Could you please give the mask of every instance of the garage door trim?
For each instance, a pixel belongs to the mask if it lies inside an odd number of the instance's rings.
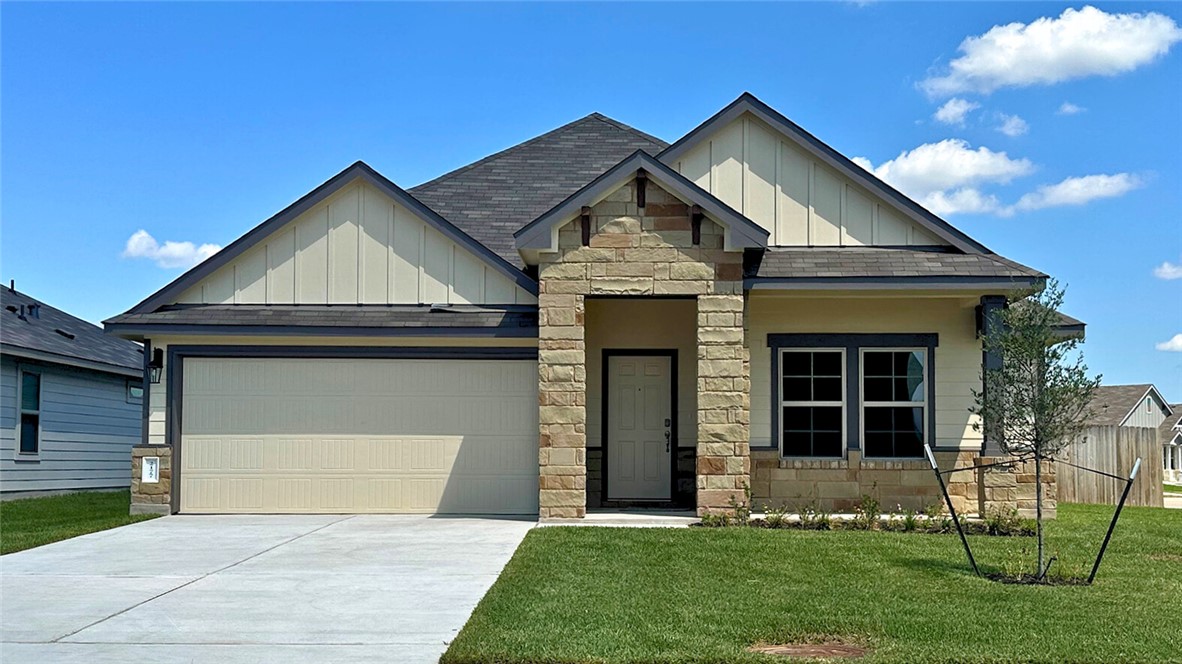
[[[168,347],[167,374],[167,399],[165,407],[167,442],[172,448],[173,457],[171,487],[170,510],[174,515],[180,511],[182,415],[184,358],[236,358],[381,359],[538,360],[537,347],[468,347],[384,346],[380,347],[271,345],[249,346],[214,345],[172,345]]]

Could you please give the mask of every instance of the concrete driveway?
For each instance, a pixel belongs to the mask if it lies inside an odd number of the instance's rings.
[[[172,516],[81,537],[0,558],[0,660],[7,664],[26,662],[222,662],[437,662],[534,522],[496,519],[333,515],[329,516]]]

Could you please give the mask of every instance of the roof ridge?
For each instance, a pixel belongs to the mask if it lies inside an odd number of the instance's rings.
[[[634,133],[659,146],[661,150],[665,149],[669,144],[665,141],[655,136],[607,116],[597,112],[593,112],[589,116],[606,123],[620,130]]]
[[[619,130],[631,132],[641,136],[647,140],[659,143],[664,143],[664,141],[597,112],[593,112],[549,131],[503,149],[417,185],[406,191],[413,192],[437,184],[496,160],[513,151],[533,145],[543,140],[559,134],[589,121],[600,121]]]

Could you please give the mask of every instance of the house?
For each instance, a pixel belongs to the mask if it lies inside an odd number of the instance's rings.
[[[1163,420],[1159,426],[1159,436],[1163,449],[1163,461],[1164,479],[1168,482],[1182,482],[1182,404],[1170,404],[1171,414]]]
[[[127,460],[133,446],[142,442],[144,356],[139,344],[105,335],[102,329],[28,296],[11,286],[0,289],[0,496],[7,498],[65,491],[127,488],[130,484],[130,469]]]
[[[1172,413],[1171,406],[1153,384],[1131,384],[1129,385],[1107,385],[1097,388],[1090,407],[1089,425],[1097,426],[1116,426],[1158,428]]]
[[[887,505],[923,506],[941,498],[922,446],[931,444],[941,465],[970,468],[949,478],[953,498],[970,512],[994,497],[1014,503],[1013,483],[977,480],[976,459],[998,454],[995,441],[984,441],[969,412],[983,367],[1001,359],[982,350],[981,331],[997,323],[1007,292],[1042,285],[1047,275],[1002,257],[887,185],[748,93],[672,144],[596,113],[407,190],[358,161],[122,315],[105,321],[108,332],[146,344],[158,383],[149,384],[148,445],[133,454],[159,460],[160,482],[133,492],[142,509],[188,512],[410,512],[536,514],[543,518],[582,518],[589,508],[645,505],[725,511],[750,496],[755,505],[812,503],[827,510],[849,509],[868,493]]]

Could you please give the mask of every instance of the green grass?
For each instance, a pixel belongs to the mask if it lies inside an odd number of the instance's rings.
[[[1094,586],[1022,586],[1001,584],[972,576],[956,535],[840,531],[834,532],[749,529],[664,529],[542,528],[532,530],[441,661],[447,664],[475,662],[786,662],[744,652],[751,643],[839,638],[873,648],[866,662],[939,662],[1182,661],[1182,635],[1173,619],[1182,589],[1182,511],[1126,507]],[[1060,505],[1059,518],[1048,527],[1048,546],[1060,559],[1054,566],[1087,575],[1112,513],[1111,506]],[[1034,538],[972,537],[977,559],[987,571],[1022,571],[1032,565]]]
[[[1165,492],[1169,492],[1182,494],[1182,485],[1178,485],[1166,483],[1162,485]]]
[[[0,502],[0,554],[7,554],[90,533],[125,525],[152,518],[157,515],[129,515],[130,497],[128,490],[115,492],[84,492]]]

